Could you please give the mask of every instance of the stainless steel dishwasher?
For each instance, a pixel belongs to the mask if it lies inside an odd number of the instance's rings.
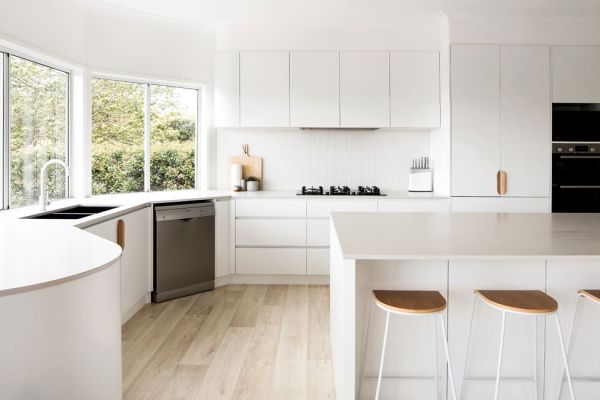
[[[192,203],[181,203],[156,206],[154,210],[155,219],[154,228],[154,290],[152,294],[152,302],[159,302],[213,289],[215,276],[215,210],[213,202],[196,202]]]

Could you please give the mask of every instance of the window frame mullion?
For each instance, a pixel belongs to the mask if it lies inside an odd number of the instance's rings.
[[[2,187],[0,203],[0,209],[9,209],[9,194],[10,186],[9,182],[10,174],[10,150],[9,133],[10,127],[9,118],[10,114],[9,109],[10,85],[9,79],[10,65],[8,53],[2,53],[2,76],[0,77],[2,80],[2,108],[0,111],[2,114],[2,126],[1,130],[2,134],[0,138],[1,139],[0,148],[2,152],[2,164],[0,167],[1,174],[0,179],[0,183]]]
[[[151,93],[150,84],[146,83],[144,86],[144,155],[144,192],[150,192],[150,174],[151,140],[151,113],[150,109],[151,105]]]

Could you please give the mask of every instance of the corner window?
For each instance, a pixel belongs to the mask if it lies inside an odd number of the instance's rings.
[[[3,96],[3,121],[2,171],[4,208],[30,205],[38,202],[40,174],[43,164],[50,159],[58,159],[68,163],[69,121],[69,73],[56,69],[9,54],[4,54],[2,74],[5,92]],[[68,184],[65,180],[64,169],[52,165],[47,171],[48,194],[50,198],[64,198],[68,196]]]
[[[95,78],[92,81],[92,188],[94,194],[133,192],[156,190],[172,190],[191,189],[195,187],[196,171],[196,157],[198,90],[160,85]]]

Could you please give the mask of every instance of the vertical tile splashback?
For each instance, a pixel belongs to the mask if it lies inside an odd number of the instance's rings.
[[[360,185],[376,185],[387,191],[406,190],[408,182],[408,169],[413,158],[429,154],[430,146],[430,131],[416,131],[384,129],[371,131],[363,130],[350,131],[328,130],[272,129],[228,129],[220,128],[217,133],[217,184],[219,189],[228,189],[228,177],[227,164],[229,156],[241,154],[241,144],[249,144],[250,154],[263,157],[263,189],[268,190],[295,190],[304,185],[348,185],[354,187]]]

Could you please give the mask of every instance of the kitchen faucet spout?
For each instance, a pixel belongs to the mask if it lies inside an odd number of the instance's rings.
[[[47,203],[46,182],[46,172],[49,166],[53,164],[57,164],[62,166],[65,171],[65,178],[69,176],[69,168],[67,164],[63,161],[58,159],[51,159],[45,163],[42,167],[40,175],[40,192],[39,203],[42,211],[46,210]]]

